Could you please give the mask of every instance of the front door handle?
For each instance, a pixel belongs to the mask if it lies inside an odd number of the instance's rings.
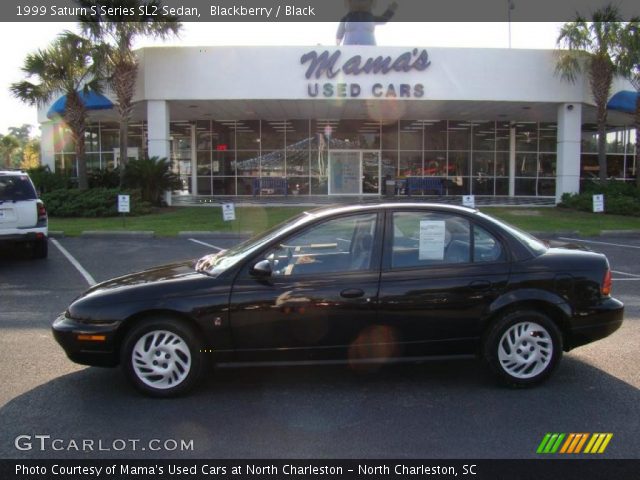
[[[346,298],[358,298],[363,296],[364,295],[364,291],[360,289],[354,288],[350,288],[352,289],[346,289],[340,292],[341,297]]]
[[[478,281],[474,281],[469,284],[469,287],[474,290],[478,291],[485,290],[489,289],[491,287],[491,283],[489,281],[479,280]]]

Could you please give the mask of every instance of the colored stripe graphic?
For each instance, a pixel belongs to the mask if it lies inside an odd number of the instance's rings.
[[[578,454],[582,453],[595,454],[603,454],[614,435],[611,433],[571,433],[567,434],[561,433],[550,433],[546,434],[536,450],[537,454]],[[586,448],[582,450],[586,442]]]
[[[556,453],[562,442],[565,437],[565,433],[547,433],[540,444],[537,450],[537,453],[551,454]]]
[[[603,453],[607,447],[613,435],[612,433],[595,433],[587,446],[584,453],[589,453],[594,454],[599,453]]]

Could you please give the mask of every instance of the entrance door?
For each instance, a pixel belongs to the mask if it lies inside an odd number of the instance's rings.
[[[379,195],[381,186],[380,175],[380,151],[362,151],[362,194],[372,194]]]
[[[380,194],[380,151],[373,151],[344,150],[342,151],[329,151],[329,195],[345,195]]]

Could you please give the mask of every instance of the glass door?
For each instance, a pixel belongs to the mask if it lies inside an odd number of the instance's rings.
[[[329,195],[357,195],[361,193],[361,151],[329,151]]]
[[[362,162],[362,194],[372,194],[379,195],[381,186],[380,173],[380,160],[381,156],[379,151],[362,151],[361,164]]]
[[[366,151],[349,150],[345,151],[329,151],[329,195],[379,195],[381,187],[380,160],[381,156],[379,151]]]

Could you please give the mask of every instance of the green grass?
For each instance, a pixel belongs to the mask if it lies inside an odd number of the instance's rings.
[[[303,207],[236,207],[237,220],[229,222],[222,221],[221,207],[183,207],[167,209],[159,213],[135,217],[127,217],[124,226],[121,218],[50,218],[49,229],[55,231],[64,231],[65,235],[75,236],[86,230],[117,231],[148,230],[155,231],[157,236],[174,236],[180,231],[209,231],[240,232],[249,231],[258,233],[309,208]],[[545,232],[566,231],[577,231],[583,235],[597,235],[602,230],[624,230],[631,229],[640,230],[640,218],[632,217],[589,213],[557,208],[508,208],[486,207],[482,211],[506,221],[527,231]]]
[[[60,218],[52,217],[49,221],[49,229],[55,231],[63,231],[68,236],[77,236],[83,231],[93,230],[104,231],[155,231],[157,236],[173,236],[182,231],[213,231],[236,232],[250,231],[257,233],[262,231],[291,217],[309,208],[297,207],[272,207],[268,208],[252,207],[242,207],[236,208],[236,221],[223,221],[221,207],[184,207],[167,209],[159,213],[133,217],[126,217],[124,227],[122,218],[118,217],[98,218]]]
[[[543,232],[563,232],[576,231],[582,235],[598,235],[603,230],[640,230],[640,217],[588,213],[562,208],[523,208],[483,207],[481,211],[501,219],[526,231]]]

